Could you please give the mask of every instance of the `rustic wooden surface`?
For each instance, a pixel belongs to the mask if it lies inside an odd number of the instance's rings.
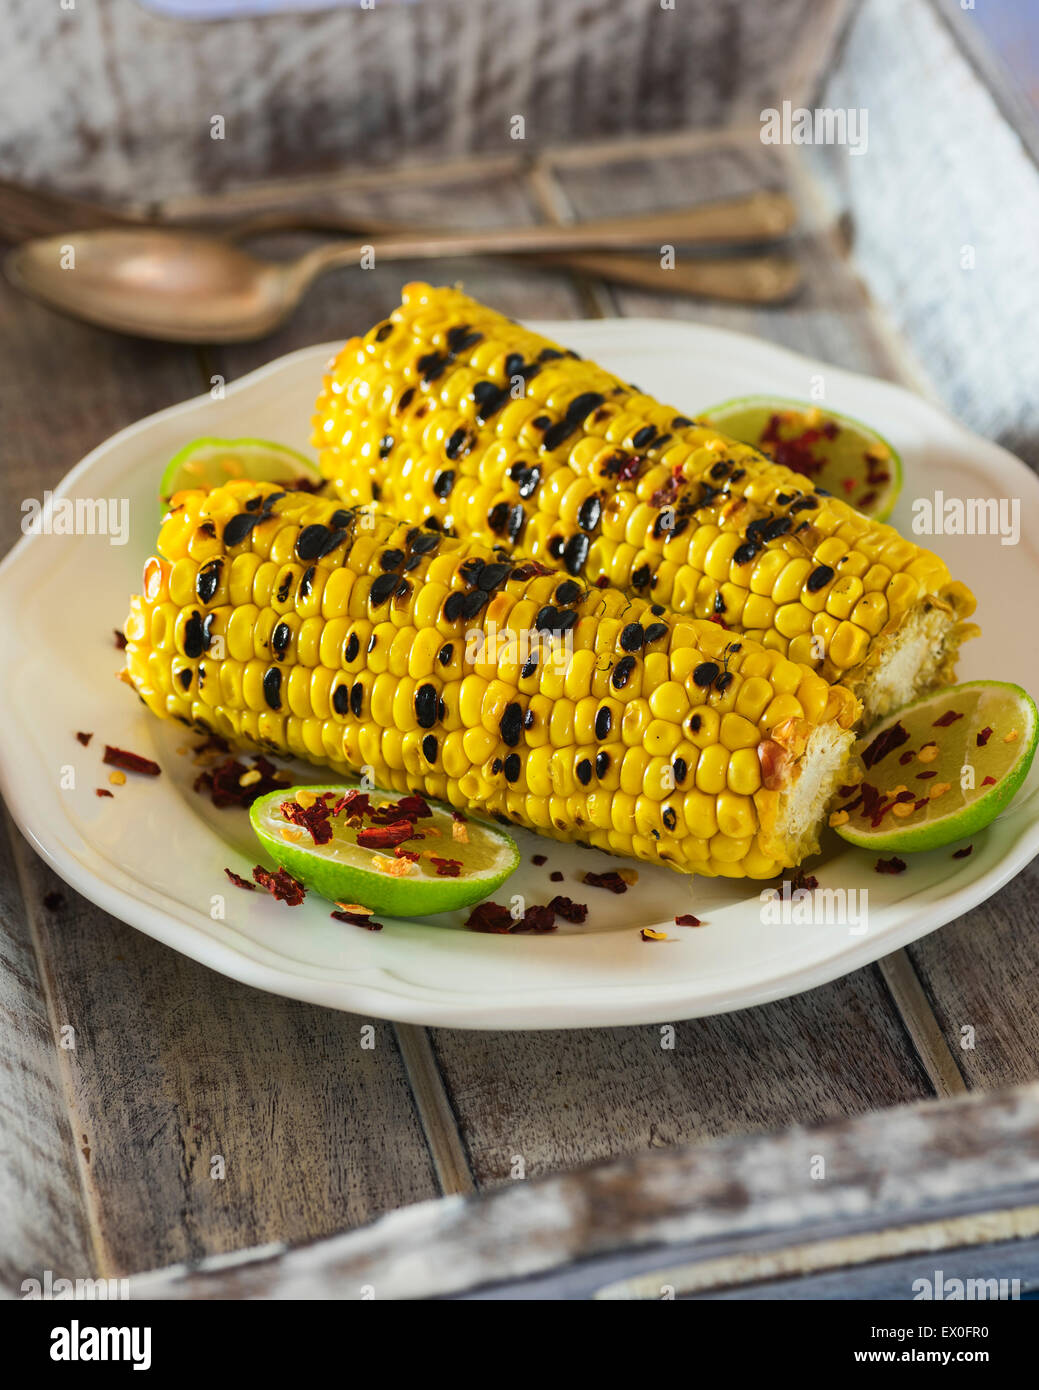
[[[753,118],[781,94],[799,97],[821,68],[847,0],[776,0],[750,6],[743,0],[679,0],[668,10],[655,0],[429,0],[417,5],[344,6],[318,12],[195,24],[174,23],[129,0],[80,1],[73,7],[0,0],[0,172],[72,192],[146,200],[265,177],[271,171],[305,173],[515,149],[538,151],[550,143],[723,124]],[[212,117],[224,118],[224,139],[211,139]],[[513,117],[524,117],[523,141],[512,139]]]
[[[1039,1075],[1039,1022],[1032,985],[1038,965],[1034,865],[975,912],[895,956],[809,994],[738,1015],[678,1024],[674,1050],[661,1049],[659,1028],[507,1035],[396,1027],[264,995],[221,978],[112,920],[60,884],[10,827],[0,847],[0,1011],[6,1039],[0,1074],[0,1292],[47,1268],[70,1276],[144,1271],[252,1246],[292,1244],[350,1229],[379,1214],[435,1196],[487,1190],[608,1159],[692,1143],[725,1167],[711,1141],[858,1116],[915,1100],[1001,1087]],[[648,209],[767,186],[791,186],[806,214],[794,249],[807,270],[807,290],[783,311],[672,301],[501,262],[412,265],[408,278],[458,279],[506,312],[531,319],[608,313],[682,316],[751,332],[837,364],[931,389],[968,418],[991,407],[970,383],[972,369],[1003,380],[992,420],[1006,439],[1029,438],[1031,395],[1021,387],[1016,345],[990,332],[948,362],[938,340],[884,296],[911,284],[911,269],[886,270],[846,257],[847,206],[865,219],[865,184],[844,198],[842,183],[735,130],[558,151],[537,160],[500,148],[481,162],[388,175],[356,173],[204,196],[205,168],[159,211],[231,216],[308,197],[374,217],[475,226]],[[20,501],[53,485],[89,449],[128,422],[207,387],[214,371],[232,380],[282,352],[360,331],[395,304],[402,273],[386,266],[330,275],[285,328],[265,343],[213,350],[130,342],[60,319],[1,286],[0,551],[17,539]],[[91,167],[112,192],[145,155],[133,130]],[[817,70],[820,53],[807,49],[787,77],[795,100]],[[865,43],[887,0],[869,0],[851,43]],[[60,123],[80,164],[87,137]],[[375,1052],[358,1047],[360,1027],[375,1022]],[[301,53],[328,31],[308,19]],[[57,1046],[64,1026],[76,1029],[75,1051]],[[963,1026],[976,1029],[976,1047],[960,1049]],[[737,11],[722,5],[710,22],[724,25]],[[466,148],[473,132],[458,132],[449,149]],[[216,1154],[227,1163],[223,1179],[210,1176]],[[98,30],[99,53],[115,40]],[[142,12],[133,27],[160,23]],[[954,321],[955,303],[936,317]]]
[[[910,1299],[916,1278],[956,1277],[1018,1279],[1023,1293],[1039,1286],[1039,1085],[995,1095],[904,1107],[815,1127],[795,1126],[776,1136],[731,1138],[706,1148],[647,1154],[499,1191],[470,1202],[444,1200],[389,1215],[368,1228],[274,1258],[261,1250],[229,1267],[217,1260],[158,1271],[130,1282],[133,1298],[460,1298],[648,1300],[748,1296],[791,1298],[825,1296]]]

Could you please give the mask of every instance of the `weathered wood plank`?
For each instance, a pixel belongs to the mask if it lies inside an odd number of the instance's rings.
[[[20,535],[23,501],[54,487],[75,463],[110,435],[144,415],[202,391],[202,380],[193,351],[116,336],[65,318],[25,298],[0,277],[0,321],[5,325],[0,350],[2,374],[0,381],[0,489],[0,553],[5,553]]]
[[[76,1028],[77,1046],[66,1062],[70,1120],[82,1163],[99,1267],[107,1277],[258,1243],[304,1241],[361,1224],[375,1215],[439,1192],[391,1026],[262,993],[215,974],[108,917],[60,884],[35,858],[26,868],[33,910],[40,913],[40,936],[51,1008],[56,1018]],[[63,899],[55,909],[41,907],[44,895],[57,891]],[[374,1048],[362,1048],[362,1027],[374,1026]]]
[[[1035,982],[1039,974],[1039,860],[1033,863],[991,899],[914,945],[908,950],[961,1071],[973,1087],[994,1088],[1039,1078],[1039,1011],[1036,1006]]]
[[[13,852],[14,828],[0,809],[0,1021],[4,1040],[0,1061],[0,1296],[15,1294],[24,1278],[40,1278],[46,1268],[63,1277],[84,1277],[92,1271],[92,1254],[74,1145],[67,1114],[63,1060],[39,976],[35,951]]]
[[[433,1041],[478,1185],[489,1188],[509,1181],[515,1172],[535,1177],[590,1161],[865,1112],[933,1094],[874,967],[793,999],[727,1016],[678,1023],[670,1027],[512,1034],[436,1030]]]
[[[993,1242],[1001,1242],[1003,1276],[1036,1269],[1039,1198],[1039,1086],[990,1095],[916,1105],[769,1136],[730,1139],[708,1146],[639,1156],[532,1183],[516,1182],[495,1193],[443,1201],[390,1215],[367,1229],[273,1258],[260,1251],[228,1268],[158,1271],[133,1282],[133,1296],[176,1299],[202,1297],[362,1298],[367,1287],[381,1300],[438,1296],[530,1298],[647,1297],[701,1293],[767,1276],[917,1256],[933,1276],[935,1256],[971,1248],[991,1262]]]
[[[872,319],[860,286],[841,258],[830,229],[818,221],[804,182],[782,148],[763,146],[754,134],[734,136],[657,161],[634,156],[612,165],[587,168],[567,162],[548,166],[560,191],[560,212],[581,219],[603,216],[621,206],[633,212],[745,194],[764,187],[787,189],[802,209],[799,227],[786,249],[803,264],[805,286],[792,304],[776,307],[730,304],[693,300],[667,293],[667,271],[661,273],[662,293],[610,288],[603,311],[631,315],[684,318],[762,337],[847,368],[885,377],[895,377],[897,368],[881,330]]]
[[[523,149],[614,134],[721,125],[804,88],[823,58],[844,0],[775,0],[769,5],[748,5],[739,0],[684,0],[669,10],[645,0],[619,0],[579,8],[546,0],[443,0],[436,4],[355,6],[204,24],[174,24],[129,0],[66,8],[0,0],[0,90],[4,101],[0,171],[77,192],[145,200],[283,173],[341,169],[346,164],[415,162],[479,151],[514,150],[513,117],[525,118]],[[223,138],[211,139],[212,118],[223,118]]]

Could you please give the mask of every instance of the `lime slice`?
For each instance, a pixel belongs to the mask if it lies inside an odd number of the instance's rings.
[[[892,512],[902,485],[902,462],[886,440],[863,423],[805,402],[765,396],[752,396],[733,399],[699,414],[699,421],[757,449],[809,479],[812,485],[848,502],[859,511],[878,520],[885,520]]]
[[[919,851],[933,849],[980,832],[1006,807],[1028,773],[1039,739],[1039,719],[1034,701],[1017,685],[991,681],[974,681],[940,690],[884,718],[855,747],[865,769],[863,782],[837,798],[830,821],[839,836],[852,843],[873,850]]]
[[[357,797],[364,797],[378,818],[392,821],[391,804],[400,802],[405,794],[377,792],[363,793],[356,788],[341,785],[287,788],[256,799],[250,810],[251,825],[270,857],[306,887],[334,902],[365,907],[402,918],[420,917],[470,906],[490,896],[519,864],[519,853],[513,840],[501,831],[470,818],[457,822],[450,808],[426,802],[419,816],[406,807],[415,837],[400,841],[400,856],[392,844],[382,849],[357,843],[359,833],[385,829],[364,812],[359,821],[355,809],[366,804]],[[307,827],[292,821],[300,813],[291,807],[288,818],[282,808],[289,802],[306,812],[321,797],[330,811],[331,840],[319,845]],[[335,813],[338,802],[352,792],[353,803]]]
[[[165,468],[159,487],[160,500],[165,504],[178,491],[191,488],[219,486],[235,478],[247,478],[255,481],[286,483],[302,478],[318,483],[322,481],[319,470],[312,460],[285,445],[258,439],[226,439],[207,437],[194,440],[176,453]]]

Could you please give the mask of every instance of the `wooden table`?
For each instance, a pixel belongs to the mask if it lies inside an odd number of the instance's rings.
[[[53,877],[9,822],[0,843],[0,1131],[0,1288],[12,1290],[44,1268],[71,1275],[128,1275],[269,1243],[293,1245],[343,1232],[420,1200],[514,1186],[600,1160],[723,1141],[834,1121],[838,1128],[904,1103],[998,1090],[1039,1076],[1039,1017],[1033,990],[1039,964],[1039,874],[1034,865],[976,911],[874,965],[799,997],[725,1017],[678,1023],[674,1049],[662,1050],[658,1027],[528,1033],[478,1033],[404,1026],[346,1015],[260,993],[214,974],[105,915]],[[406,278],[463,279],[470,291],[514,317],[561,318],[601,314],[680,316],[751,332],[852,369],[921,385],[901,338],[866,294],[819,183],[787,156],[739,135],[669,138],[545,156],[530,164],[512,156],[400,176],[358,176],[296,188],[292,193],[387,218],[449,224],[587,217],[785,183],[799,198],[805,217],[796,245],[808,278],[803,296],[786,310],[763,310],[669,301],[501,262],[415,264]],[[402,271],[390,265],[332,275],[285,329],[261,344],[199,350],[131,341],[61,319],[0,284],[3,465],[0,547],[17,539],[21,501],[53,486],[86,451],[129,422],[304,345],[360,332],[396,304]],[[205,204],[222,215],[277,205],[285,190],[263,189]],[[684,1180],[720,1181],[713,1146],[683,1157]],[[374,1022],[376,1049],[361,1049],[361,1028]],[[66,1024],[76,1030],[74,1051],[59,1044]],[[211,1177],[213,1156],[224,1156],[225,1177]],[[197,209],[184,200],[165,211],[186,216]]]

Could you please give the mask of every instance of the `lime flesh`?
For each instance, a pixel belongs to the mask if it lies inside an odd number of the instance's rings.
[[[1039,720],[1034,702],[1020,686],[992,681],[975,681],[943,689],[884,718],[855,747],[865,767],[864,782],[835,800],[831,823],[843,839],[868,849],[913,852],[937,848],[980,832],[1006,807],[1026,776],[1039,741]],[[897,813],[892,805],[909,808]]]
[[[230,439],[207,437],[194,440],[177,452],[166,466],[160,484],[160,500],[165,504],[178,491],[199,487],[214,488],[237,478],[247,478],[253,481],[287,483],[303,478],[313,482],[321,482],[320,472],[312,460],[290,448],[278,443],[252,438]]]
[[[251,825],[269,856],[307,888],[334,902],[367,907],[396,917],[420,917],[470,906],[490,896],[519,864],[519,853],[513,839],[501,831],[467,817],[462,823],[455,820],[451,809],[434,802],[427,803],[433,815],[416,818],[413,827],[423,838],[406,839],[399,848],[418,857],[414,862],[394,854],[394,848],[378,849],[357,844],[359,830],[372,827],[368,816],[363,816],[363,826],[349,825],[347,811],[331,818],[332,840],[317,846],[310,832],[283,815],[282,806],[303,796],[303,804],[323,795],[330,809],[347,793],[358,789],[339,785],[287,788],[259,798],[250,809]],[[404,794],[375,791],[368,793],[372,809],[399,801]],[[431,856],[461,863],[456,877],[444,876]]]
[[[821,488],[879,521],[890,516],[902,486],[902,469],[899,457],[883,437],[862,423],[802,401],[760,396],[733,399],[699,414],[699,421],[759,450],[803,475],[813,487]]]

